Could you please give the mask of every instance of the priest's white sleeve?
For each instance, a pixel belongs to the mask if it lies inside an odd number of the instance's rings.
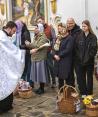
[[[22,51],[13,44],[10,39],[9,40],[7,36],[3,37],[0,40],[0,100],[2,100],[12,93],[16,87],[17,84],[19,80],[20,79],[24,69],[24,61],[25,51],[22,50]]]

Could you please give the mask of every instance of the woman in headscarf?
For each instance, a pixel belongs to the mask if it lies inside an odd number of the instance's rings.
[[[26,47],[25,42],[27,39],[30,43],[31,41],[31,39],[29,30],[27,28],[26,24],[21,21],[18,20],[15,22],[17,26],[16,35],[16,44],[19,48],[20,46],[20,50],[21,49],[27,50],[25,52],[25,66],[24,71],[21,78],[24,80],[29,81],[27,82],[31,82],[29,83],[33,86],[32,82],[30,80],[30,74],[31,62],[31,58],[30,49]]]
[[[70,36],[68,32],[65,24],[59,24],[61,25],[57,25],[59,26],[58,29],[60,28],[59,32],[60,31],[55,44],[54,47],[54,51],[53,55],[55,60],[55,66],[54,64],[55,72],[56,76],[58,77],[59,89],[64,85],[64,82],[65,80],[67,85],[71,85],[71,80],[70,82],[69,75],[71,74],[72,58],[72,54],[73,46],[74,42],[72,36]]]
[[[44,44],[48,44],[49,45],[48,43],[49,41],[46,37],[44,33],[43,34],[44,28],[42,24],[39,24],[35,26],[34,34],[35,32],[35,34],[33,43],[31,43],[27,41],[25,43],[27,46],[32,48],[31,52],[30,50],[31,56],[31,62],[32,60],[31,65],[31,79],[35,84],[35,82],[40,83],[40,85],[38,89],[36,91],[37,94],[43,94],[44,92],[44,86],[46,82],[47,84],[47,78],[48,80],[47,75],[46,61],[47,57],[47,45]]]
[[[14,23],[17,25],[16,35],[16,39],[14,43],[17,47],[20,47],[21,43],[21,37],[23,24],[22,21],[18,20]]]

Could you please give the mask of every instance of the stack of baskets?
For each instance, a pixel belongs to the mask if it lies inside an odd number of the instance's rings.
[[[64,85],[59,91],[58,94],[58,98],[57,102],[58,110],[62,113],[68,113],[72,114],[77,112],[80,111],[80,102],[79,95],[77,91],[74,87],[68,85]]]

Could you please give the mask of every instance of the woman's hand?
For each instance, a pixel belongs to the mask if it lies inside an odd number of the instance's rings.
[[[56,42],[58,45],[60,43],[60,39],[57,39]]]
[[[36,47],[35,49],[30,50],[30,54],[35,54],[37,51]]]
[[[58,62],[60,59],[61,58],[57,55],[54,55],[54,57]]]
[[[30,42],[26,40],[25,43],[26,46],[29,46],[30,44]]]

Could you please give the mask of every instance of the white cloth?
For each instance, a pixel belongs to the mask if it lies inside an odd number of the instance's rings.
[[[4,33],[6,32],[0,31],[0,100],[2,100],[8,96],[13,92],[16,87],[17,84],[19,80],[19,77],[20,79],[23,72],[24,66],[24,57],[25,59],[24,54],[25,54],[24,51],[22,51],[14,45],[7,35]]]

